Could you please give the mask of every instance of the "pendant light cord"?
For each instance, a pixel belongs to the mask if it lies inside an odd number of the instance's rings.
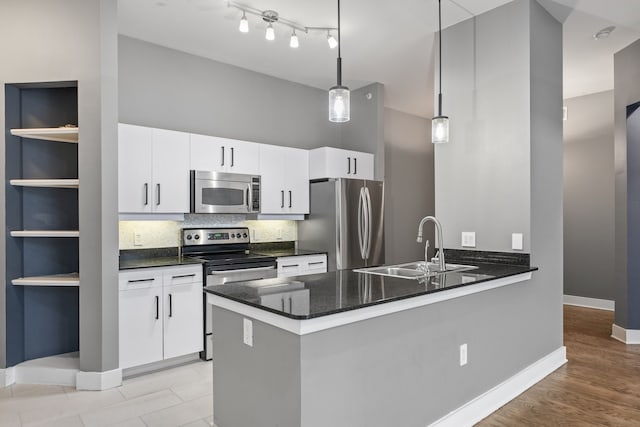
[[[337,70],[337,84],[338,86],[342,86],[342,79],[341,56],[341,40],[340,17],[340,0],[337,0],[338,12],[338,25],[337,29],[338,41],[338,47]]]
[[[439,36],[438,34],[439,42],[439,84],[438,107],[438,116],[442,116],[442,38],[441,15],[441,0],[438,0],[439,8],[439,16],[438,14],[439,22]]]

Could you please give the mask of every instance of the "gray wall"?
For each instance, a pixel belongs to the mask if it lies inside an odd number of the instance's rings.
[[[79,178],[81,183],[79,191],[80,267],[82,284],[79,291],[80,307],[80,366],[83,371],[101,371],[118,368],[117,311],[117,179],[117,147],[115,138],[117,126],[117,64],[116,49],[117,23],[116,2],[109,0],[61,0],[39,1],[5,0],[0,4],[0,54],[5,59],[0,70],[0,84],[51,81],[78,81],[79,125],[81,129],[79,151]],[[4,301],[0,299],[0,354],[0,368],[6,365],[4,330],[12,325],[5,325]],[[0,93],[0,128],[5,129],[4,93],[4,89]],[[6,240],[4,209],[0,215],[0,240]],[[4,148],[0,164],[0,175],[4,176]],[[0,263],[0,275],[4,277],[6,266]],[[1,283],[0,294],[4,296],[6,283]],[[0,254],[3,264],[6,255],[4,246]],[[4,147],[5,136],[3,132],[0,142]],[[4,201],[4,186],[0,197]]]
[[[495,307],[509,305],[516,315],[503,317],[503,326],[517,324],[518,334],[504,333],[513,342],[507,351],[495,354],[496,360],[486,367],[497,383],[509,375],[502,363],[521,369],[562,346],[562,59],[562,27],[536,0],[517,0],[449,28],[443,34],[443,83],[444,111],[452,120],[451,144],[435,147],[435,176],[436,214],[443,219],[446,246],[459,247],[460,231],[477,231],[477,249],[486,250],[510,251],[511,232],[525,232],[525,251],[531,252],[531,264],[540,268],[526,286],[495,289],[485,303]],[[470,308],[478,322],[483,322],[483,310]]]
[[[568,118],[564,123],[564,294],[609,300],[614,300],[615,207],[614,140],[614,123],[613,90],[564,100],[568,110]]]
[[[324,91],[145,42],[124,36],[118,36],[119,71],[119,118],[121,122],[218,136],[270,144],[306,148],[313,148],[326,145],[340,147],[340,125],[328,122],[328,92]]]
[[[627,106],[640,101],[640,43],[640,39],[614,55],[614,94],[615,116],[615,227],[615,308],[615,324],[626,329],[640,329],[640,312],[636,309],[640,303],[640,282],[631,280],[633,276],[637,277],[640,269],[640,265],[628,250],[628,246],[639,241],[640,233],[638,216],[627,216],[632,212],[637,213],[639,194],[632,194],[629,187],[632,177],[637,171],[640,158],[631,156],[628,151],[630,147],[627,138]]]
[[[494,251],[511,251],[511,232],[524,233],[524,252],[530,251],[530,202],[528,196],[531,172],[529,147],[530,125],[530,60],[528,10],[518,0],[443,31],[443,113],[450,118],[450,143],[435,146],[435,197],[436,213],[442,224],[446,248],[461,248],[461,231],[476,232],[476,249]]]
[[[418,260],[424,258],[424,244],[416,243],[417,227],[422,217],[435,214],[434,194],[433,157],[433,145],[430,141],[431,123],[428,119],[386,108],[384,112],[385,170],[387,214],[385,218],[386,248],[386,263],[398,263]],[[431,248],[435,247],[434,230],[431,225],[425,228],[425,238],[431,242]]]

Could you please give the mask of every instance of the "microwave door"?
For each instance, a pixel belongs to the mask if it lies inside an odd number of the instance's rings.
[[[196,200],[195,207],[196,213],[247,213],[249,210],[250,185],[244,182],[223,181],[201,180],[196,180],[196,187],[195,192]]]

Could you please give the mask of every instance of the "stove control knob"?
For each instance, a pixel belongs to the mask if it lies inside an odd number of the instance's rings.
[[[237,236],[235,234],[231,234],[230,236],[231,238],[235,238]]]
[[[186,238],[188,240],[192,240],[192,235],[187,235]]]
[[[200,237],[197,233],[195,236],[194,234],[194,239],[197,240],[199,240]]]
[[[248,236],[247,233],[244,233],[243,236],[245,238],[249,237]]]

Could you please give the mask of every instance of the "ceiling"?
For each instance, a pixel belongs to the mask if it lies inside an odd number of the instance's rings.
[[[335,84],[335,60],[337,52],[328,48],[325,32],[298,33],[300,48],[292,49],[288,46],[291,29],[275,24],[276,40],[268,43],[264,38],[266,23],[256,16],[248,15],[250,32],[244,35],[237,30],[242,13],[221,0],[119,0],[119,32],[125,35],[320,89],[327,89]],[[377,81],[385,85],[385,107],[425,117],[431,117],[433,110],[434,33],[437,25],[437,0],[396,0],[392,1],[342,0],[341,5],[341,30],[344,83],[353,90]],[[640,0],[537,0],[563,24],[564,42],[564,97],[569,98],[613,89],[613,53],[640,38]],[[282,17],[308,27],[337,27],[336,2],[323,0],[243,0],[237,2],[260,10],[273,9]],[[442,0],[443,27],[447,27],[507,3],[511,0]],[[611,24],[617,27],[608,39],[594,40],[593,33]]]

